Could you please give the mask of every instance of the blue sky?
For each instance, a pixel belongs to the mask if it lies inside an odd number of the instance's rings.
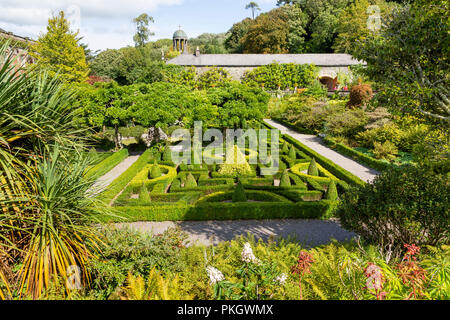
[[[155,22],[150,26],[155,35],[151,40],[171,37],[181,24],[183,30],[191,37],[195,37],[203,33],[217,33],[227,31],[234,23],[251,16],[251,10],[245,10],[245,5],[251,0],[37,0],[0,0],[0,28],[22,36],[26,36],[36,39],[40,33],[45,32],[48,18],[60,10],[64,10],[75,28],[80,29],[80,35],[84,37],[83,42],[88,43],[89,47],[93,49],[119,48],[128,45],[133,45],[134,26],[132,22],[133,18],[145,12],[154,17]],[[269,11],[276,6],[276,0],[256,0],[263,12]]]

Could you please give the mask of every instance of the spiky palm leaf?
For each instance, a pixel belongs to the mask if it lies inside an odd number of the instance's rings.
[[[91,249],[97,240],[96,231],[89,227],[90,219],[98,206],[89,194],[93,181],[87,181],[82,178],[88,163],[79,156],[84,150],[84,134],[87,128],[79,128],[74,121],[73,92],[57,79],[51,78],[45,73],[31,73],[23,69],[15,70],[12,59],[9,55],[4,61],[0,61],[0,125],[0,258],[24,261],[19,274],[20,292],[28,292],[37,298],[55,277],[66,277],[67,266],[78,265],[86,276],[85,262],[92,254]],[[0,57],[4,56],[9,45],[5,44],[0,50]]]

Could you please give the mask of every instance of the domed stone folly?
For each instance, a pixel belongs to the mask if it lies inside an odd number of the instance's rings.
[[[173,36],[173,49],[174,51],[178,51],[183,53],[187,53],[188,40],[188,36],[187,35],[181,28],[175,32]]]

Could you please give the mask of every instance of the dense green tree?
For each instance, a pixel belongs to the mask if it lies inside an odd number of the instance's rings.
[[[234,53],[243,53],[243,45],[241,41],[242,39],[247,33],[250,27],[253,23],[253,19],[247,18],[239,22],[234,24],[231,29],[227,32],[227,36],[224,42],[225,47],[229,52]]]
[[[62,10],[58,15],[52,17],[48,20],[47,33],[40,35],[36,44],[32,46],[30,54],[37,60],[33,67],[40,69],[48,69],[51,75],[59,74],[62,79],[71,82],[83,82],[87,80],[89,69],[86,60],[85,51],[79,42],[78,32],[71,32],[69,23],[66,18]]]
[[[395,10],[386,21],[379,33],[374,34],[359,43],[359,49],[355,53],[356,58],[363,60],[367,62],[366,74],[378,83],[381,87],[378,94],[378,101],[395,113],[408,113],[426,117],[430,122],[442,125],[447,128],[450,120],[450,104],[449,45],[449,21],[448,17],[449,7],[448,1],[440,0],[419,0],[408,6]]]
[[[395,4],[390,4],[383,0],[357,0],[352,4],[350,5],[339,14],[337,28],[336,30],[337,34],[333,47],[336,52],[340,52],[353,54],[357,45],[355,44],[359,41],[362,41],[369,36],[371,32],[367,25],[370,13],[372,12],[368,12],[368,8],[373,5],[378,6],[379,10],[380,19],[386,19],[394,7]]]
[[[288,18],[283,9],[278,8],[267,13],[262,14],[256,18],[254,23],[250,27],[248,31],[241,40],[244,53],[288,53],[288,37],[289,33]]]
[[[227,53],[227,50],[224,45],[224,42],[226,38],[226,34],[224,33],[215,34],[209,33],[205,33],[198,36],[197,38],[193,38],[189,40],[189,51],[193,53],[194,51],[198,47],[201,53],[208,54],[220,54]]]
[[[136,47],[144,47],[144,46],[147,42],[149,38],[149,37],[154,35],[154,33],[150,31],[149,26],[150,22],[154,22],[154,18],[145,13],[144,13],[133,19],[133,21],[136,26],[136,33],[133,38]]]
[[[338,15],[354,1],[352,0],[311,0],[307,1],[301,0],[280,0],[276,3],[280,6],[291,5],[292,7],[300,9],[304,15],[302,26],[306,33],[305,40],[305,47],[303,51],[313,53],[332,52],[332,45],[337,34],[336,30],[339,23]]]

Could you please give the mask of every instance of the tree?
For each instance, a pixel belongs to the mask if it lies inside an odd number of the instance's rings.
[[[254,20],[250,19],[251,18],[246,18],[240,22],[233,24],[232,28],[227,32],[227,36],[224,42],[225,47],[229,52],[234,53],[243,53],[242,39],[247,33],[251,25],[253,24]]]
[[[332,52],[332,45],[337,34],[336,29],[338,25],[338,15],[354,0],[312,0],[308,1],[300,0],[278,0],[277,5],[293,10],[295,8],[301,11],[303,15],[301,27],[305,30],[305,43],[303,52],[316,53]]]
[[[70,31],[70,26],[63,11],[60,11],[58,15],[53,17],[48,20],[47,33],[40,35],[38,41],[31,49],[30,53],[36,60],[34,67],[40,69],[48,69],[51,75],[59,74],[62,79],[69,82],[83,82],[87,80],[89,69],[86,60],[85,51],[79,42],[78,33]]]
[[[226,34],[224,33],[215,34],[211,33],[203,33],[196,38],[190,39],[189,42],[190,46],[188,47],[192,50],[198,47],[201,53],[208,54],[219,54],[228,53],[224,45],[224,42],[226,38]]]
[[[251,9],[252,11],[252,18],[255,19],[255,13],[256,11],[260,11],[261,10],[258,4],[257,3],[252,1],[248,4],[247,4],[245,8],[246,10]]]
[[[150,22],[154,22],[154,18],[145,13],[144,13],[139,16],[138,17],[133,19],[134,24],[135,22],[136,28],[136,33],[133,38],[136,47],[144,47],[147,42],[149,38],[149,37],[154,35],[154,33],[150,31],[148,27]]]
[[[247,198],[245,192],[245,190],[240,180],[239,180],[233,192],[232,197],[232,202],[247,202]]]
[[[251,25],[248,31],[241,41],[243,46],[244,53],[288,53],[288,39],[289,29],[287,21],[287,17],[283,10],[279,9],[275,9],[265,14],[262,14],[256,18],[255,22]]]
[[[335,52],[340,52],[352,54],[354,53],[356,45],[355,45],[358,41],[362,41],[370,35],[370,31],[367,25],[370,13],[370,10],[368,13],[368,8],[373,5],[378,6],[380,18],[385,18],[391,12],[394,7],[394,5],[382,0],[357,0],[352,4],[350,5],[341,12],[338,17],[338,21],[336,30],[337,36],[334,42],[333,48]]]
[[[373,34],[365,40],[360,42],[354,56],[367,62],[365,73],[381,87],[377,99],[393,112],[400,113],[407,113],[420,116],[425,116],[431,123],[448,127],[450,119],[450,86],[448,32],[449,28],[449,22],[448,18],[449,6],[448,1],[440,0],[420,0],[396,10],[392,14],[385,22],[379,33]]]

